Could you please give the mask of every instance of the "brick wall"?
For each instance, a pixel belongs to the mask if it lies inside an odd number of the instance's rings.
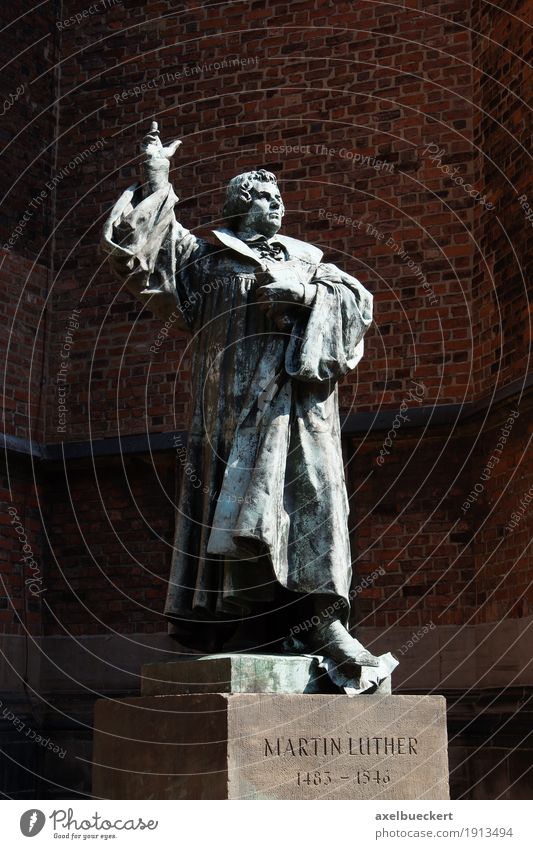
[[[2,391],[3,431],[20,438],[42,440],[44,436],[43,410],[46,399],[46,389],[42,385],[45,366],[45,339],[50,317],[44,309],[49,273],[47,267],[10,252],[3,252],[0,262],[0,283],[3,295],[0,307],[0,315],[4,331],[0,342],[3,367]]]
[[[530,555],[531,527],[530,505],[533,501],[533,469],[531,453],[527,446],[530,440],[532,411],[530,401],[523,400],[521,404],[512,404],[498,409],[479,438],[471,490],[464,502],[472,504],[467,513],[474,541],[475,563],[475,584],[477,613],[476,622],[497,622],[506,617],[525,617],[533,612],[532,564]]]
[[[531,400],[527,388],[531,343],[530,277],[533,242],[533,214],[528,222],[520,199],[524,194],[533,208],[529,147],[530,133],[527,110],[520,103],[529,97],[531,75],[526,62],[512,57],[526,57],[528,28],[531,24],[531,10],[526,2],[512,2],[503,10],[489,10],[481,3],[474,4],[472,58],[479,70],[475,81],[474,143],[479,149],[476,167],[482,181],[489,186],[497,208],[492,212],[476,208],[474,227],[477,248],[473,266],[472,309],[475,339],[474,362],[475,396],[489,396],[513,382],[517,391],[512,403],[490,418],[489,426],[471,434],[473,444],[472,483],[485,488],[474,504],[476,589],[480,621],[496,622],[504,616],[522,617],[532,610],[533,561],[530,554],[532,477],[531,454]],[[486,481],[482,478],[506,429],[505,422],[512,409],[518,414],[500,457]]]
[[[429,434],[417,430],[401,435],[383,466],[376,463],[385,435],[379,434],[360,445],[358,437],[351,440],[350,488],[353,492],[352,503],[353,536],[356,544],[356,571],[355,586],[362,585],[356,604],[358,623],[363,626],[370,625],[393,629],[399,626],[423,626],[432,622],[436,625],[461,624],[467,620],[476,602],[472,585],[473,553],[466,523],[459,520],[457,509],[464,477],[460,472],[468,447],[437,427]],[[367,589],[364,583],[376,570],[380,573]],[[457,465],[449,463],[450,452],[456,459]]]
[[[46,390],[42,385],[46,367],[46,339],[51,317],[43,310],[50,279],[50,224],[53,211],[53,193],[45,186],[52,172],[54,155],[54,65],[58,46],[52,31],[53,10],[47,3],[32,11],[22,1],[2,5],[2,118],[0,132],[2,143],[2,200],[0,218],[1,351],[2,359],[2,430],[18,449],[13,453],[3,451],[0,459],[2,540],[0,546],[2,584],[0,588],[0,634],[40,634],[41,614],[43,594],[43,531],[39,509],[43,494],[39,481],[38,463],[30,460],[23,449],[24,440],[42,441]],[[42,583],[29,583],[36,576]]]
[[[2,469],[0,477],[0,524],[2,531],[2,545],[0,549],[0,634],[29,634],[37,637],[41,632],[41,617],[43,603],[47,590],[43,559],[44,541],[40,508],[42,504],[43,490],[36,481],[35,469],[31,468],[26,459],[11,458],[8,470]]]
[[[2,187],[3,204],[0,214],[0,247],[6,247],[14,253],[46,263],[46,240],[50,231],[52,193],[45,187],[53,168],[55,147],[53,127],[55,122],[54,107],[54,95],[57,81],[54,66],[57,59],[58,43],[53,22],[55,4],[42,4],[33,9],[23,0],[14,0],[8,4],[3,4],[1,12],[4,37],[0,49],[2,53],[2,122],[0,130],[4,176]],[[14,232],[20,223],[22,232]]]
[[[168,576],[174,516],[173,510],[175,469],[171,458],[154,458],[153,464],[137,458],[99,460],[95,464],[67,463],[64,470],[54,472],[53,483],[55,495],[53,509],[49,509],[47,518],[53,567],[50,571],[46,634],[89,634],[113,632],[123,633],[164,631],[166,626],[162,614]]]
[[[476,207],[474,233],[477,246],[473,271],[472,308],[475,336],[475,388],[478,395],[487,394],[513,380],[522,380],[529,369],[531,331],[528,293],[533,240],[533,222],[526,220],[526,212],[520,204],[520,197],[526,193],[530,208],[533,204],[529,147],[530,131],[528,111],[522,104],[529,98],[531,79],[528,63],[512,56],[525,57],[527,53],[528,22],[531,27],[531,10],[526,2],[514,0],[503,10],[490,11],[480,3],[474,4],[472,54],[473,61],[479,69],[474,92],[476,108],[473,115],[473,140],[478,150],[476,169],[482,182],[490,186],[490,193],[497,203],[493,214]]]

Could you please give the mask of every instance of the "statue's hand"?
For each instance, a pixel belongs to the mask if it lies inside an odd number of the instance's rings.
[[[173,156],[177,149],[183,143],[179,139],[174,141],[164,148],[159,134],[158,123],[153,121],[150,130],[144,138],[141,145],[142,151],[146,154],[147,158],[160,159],[169,159]]]
[[[257,296],[262,306],[268,309],[279,303],[281,309],[286,308],[292,304],[302,303],[305,292],[303,283],[295,273],[291,263],[283,263],[256,273],[256,279],[259,284]]]
[[[292,304],[300,304],[303,302],[304,290],[303,284],[298,282],[283,282],[275,280],[260,287],[257,291],[257,296],[261,309],[266,312],[271,317],[287,310]]]
[[[275,324],[280,331],[288,331],[293,323],[290,319],[289,313],[293,305],[302,303],[305,293],[303,284],[290,271],[290,264],[285,262],[282,266],[272,266],[268,269],[256,273],[257,282],[262,285],[256,290],[260,308]]]

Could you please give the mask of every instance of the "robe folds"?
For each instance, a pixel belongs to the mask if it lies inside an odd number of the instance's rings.
[[[279,234],[269,241],[281,246],[284,259],[275,263],[283,278],[312,284],[312,302],[288,308],[288,324],[282,333],[260,309],[256,297],[256,272],[273,264],[227,229],[213,230],[213,244],[195,237],[175,220],[174,209],[177,199],[170,186],[143,198],[135,185],[120,197],[105,226],[104,243],[115,271],[131,291],[142,296],[147,307],[188,333],[192,364],[192,410],[186,457],[180,455],[183,477],[177,512],[172,562],[165,613],[171,621],[193,621],[248,615],[256,605],[274,599],[277,585],[299,595],[320,594],[337,603],[338,615],[345,624],[348,618],[351,563],[348,527],[348,502],[344,477],[337,389],[338,381],[355,368],[363,354],[363,337],[372,322],[372,296],[359,281],[322,259],[322,252],[314,246]]]

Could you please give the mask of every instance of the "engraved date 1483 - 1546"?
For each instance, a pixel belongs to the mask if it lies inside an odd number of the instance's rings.
[[[377,784],[388,784],[390,781],[390,775],[388,771],[380,771],[378,768],[373,770],[359,770],[353,775],[347,775],[333,776],[330,771],[324,770],[320,770],[309,772],[297,772],[297,782],[298,786],[324,786],[338,780],[351,780],[360,785],[364,785],[374,781]]]

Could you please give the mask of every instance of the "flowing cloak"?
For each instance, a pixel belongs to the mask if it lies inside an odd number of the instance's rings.
[[[279,235],[274,238],[285,254],[278,268],[289,279],[299,279],[313,295],[312,302],[293,308],[291,327],[282,334],[260,309],[255,296],[257,269],[269,265],[229,230],[213,230],[214,245],[195,237],[175,220],[174,209],[177,199],[171,187],[162,189],[143,199],[137,186],[130,187],[117,202],[105,226],[103,242],[115,271],[135,295],[145,290],[143,298],[150,309],[190,334],[192,413],[187,446],[177,451],[184,472],[177,512],[171,571],[165,613],[174,622],[247,615],[257,603],[274,599],[277,584],[298,595],[321,594],[334,603],[344,624],[348,621],[351,562],[348,527],[348,503],[343,468],[337,386],[339,379],[355,368],[363,354],[363,336],[372,322],[372,296],[358,281],[331,264],[323,263],[321,250],[298,240]]]

